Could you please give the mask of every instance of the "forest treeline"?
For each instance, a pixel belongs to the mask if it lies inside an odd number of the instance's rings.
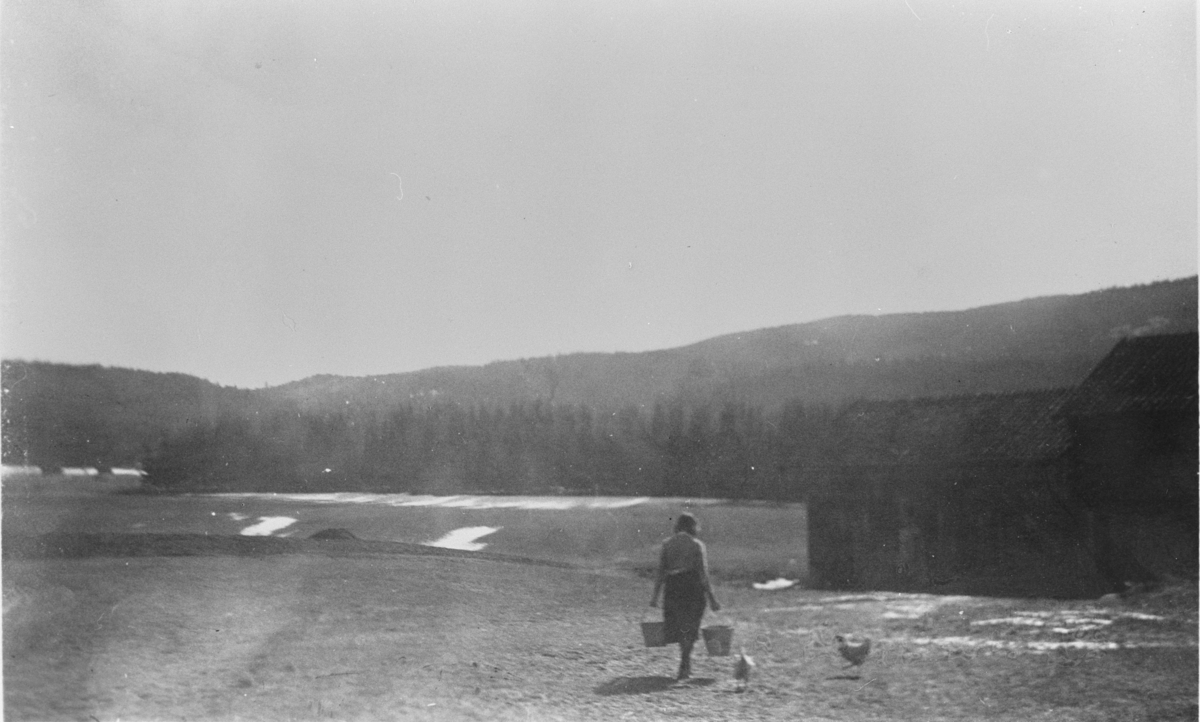
[[[383,414],[345,412],[323,413],[277,410],[221,418],[166,437],[147,463],[148,481],[156,488],[174,491],[362,491],[402,493],[589,494],[625,494],[797,500],[805,494],[798,484],[800,465],[836,452],[836,413],[829,408],[790,403],[773,415],[746,404],[687,407],[680,403],[660,403],[647,410],[630,406],[616,412],[598,413],[587,406],[533,402],[498,408],[451,403],[403,404]]]
[[[1075,386],[1123,336],[1193,331],[1197,322],[1197,276],[1071,296],[1044,297],[962,311],[842,317],[718,337],[684,347],[636,353],[583,353],[364,377],[316,376],[279,386],[256,389],[225,387],[185,374],[5,359],[0,365],[2,454],[4,464],[42,466],[147,466],[154,482],[168,488],[456,490],[719,494],[771,498],[797,495],[797,458],[821,452],[841,409],[856,401],[1019,392]]]

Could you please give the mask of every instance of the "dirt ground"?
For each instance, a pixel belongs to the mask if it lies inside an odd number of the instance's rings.
[[[694,680],[675,685],[676,648],[644,648],[638,625],[647,612],[650,583],[631,574],[548,566],[461,555],[416,555],[339,541],[318,549],[310,541],[282,554],[219,546],[194,556],[121,555],[60,557],[6,553],[3,566],[5,719],[12,720],[719,720],[1168,720],[1197,718],[1197,604],[1194,586],[1134,596],[1108,604],[891,594],[846,594],[792,589],[761,593],[740,582],[719,587],[736,640],[758,663],[747,692],[738,692],[731,676],[734,658],[697,655]],[[831,638],[846,631],[872,637],[874,650],[862,669],[845,670]]]

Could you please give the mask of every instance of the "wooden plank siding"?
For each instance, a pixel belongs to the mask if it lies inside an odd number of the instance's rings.
[[[815,582],[829,588],[1070,597],[1092,596],[1121,589],[1126,581],[1153,581],[1167,575],[1197,578],[1197,412],[1196,333],[1122,340],[1077,389],[891,401],[865,401],[849,406],[837,417],[837,458],[798,470],[809,497],[810,561]]]

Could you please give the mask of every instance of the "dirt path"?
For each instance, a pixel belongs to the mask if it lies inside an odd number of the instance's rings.
[[[852,595],[790,590],[765,594],[742,586],[721,588],[738,638],[760,663],[749,691],[737,694],[730,673],[732,658],[700,656],[692,684],[672,685],[675,648],[645,649],[636,630],[650,587],[632,576],[459,557],[358,553],[346,556],[322,554],[4,560],[5,717],[12,720],[202,720],[407,719],[462,720],[767,719],[1056,720],[1195,719],[1197,686],[1195,597],[1088,610],[1066,603],[882,594]],[[833,633],[862,632],[876,640],[876,650],[859,674],[844,671],[831,643]],[[1036,642],[1118,643],[1118,647],[1037,647]]]

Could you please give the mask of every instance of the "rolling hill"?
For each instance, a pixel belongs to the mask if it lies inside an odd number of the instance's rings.
[[[1071,295],[1044,297],[953,312],[840,317],[722,336],[679,348],[639,353],[584,353],[492,363],[481,367],[451,367],[361,378],[318,376],[264,390],[264,394],[310,406],[388,401],[452,400],[470,404],[505,404],[537,397],[555,403],[576,403],[607,409],[671,399],[703,404],[733,400],[773,409],[791,398],[832,405],[856,398],[891,398],[1040,389],[1075,385],[1123,336],[1196,330],[1197,322],[1197,278]]]

